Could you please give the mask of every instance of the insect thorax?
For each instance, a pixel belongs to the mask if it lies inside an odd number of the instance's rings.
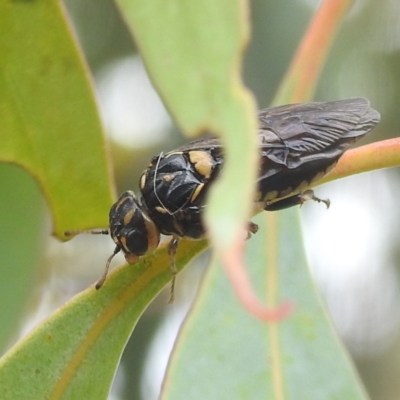
[[[196,149],[188,151],[178,151],[154,157],[146,171],[144,171],[140,179],[140,187],[142,194],[142,202],[149,215],[163,234],[198,239],[204,235],[204,227],[202,221],[202,213],[204,206],[205,198],[211,184],[215,179],[219,172],[222,161],[221,153],[213,149],[201,150]]]

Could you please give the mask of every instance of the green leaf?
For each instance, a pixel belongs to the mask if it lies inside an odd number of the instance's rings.
[[[280,299],[295,301],[296,312],[281,324],[273,323],[266,325],[245,312],[234,296],[220,265],[214,262],[190,316],[180,333],[163,386],[163,399],[198,398],[239,399],[243,398],[310,399],[332,398],[365,399],[366,395],[345,352],[339,343],[309,276],[299,226],[298,214],[291,211],[258,218],[260,224],[267,218],[267,235],[264,227],[247,244],[247,265],[253,278],[254,287],[269,306],[276,306]],[[325,1],[308,31],[290,72],[283,83],[279,98],[281,103],[289,103],[293,101],[306,101],[316,83],[328,47],[349,3],[345,0],[340,2]],[[328,24],[322,23],[332,15],[325,10],[336,8],[335,19]],[[324,42],[322,46],[319,38],[324,32]],[[309,82],[310,70],[315,78]]]
[[[73,45],[58,3],[42,1],[20,2],[3,3],[0,7],[0,49],[6,56],[0,83],[7,88],[5,101],[0,93],[0,116],[5,122],[0,132],[5,138],[5,160],[21,164],[36,176],[54,209],[57,233],[67,229],[104,224],[110,202],[103,144],[89,85],[85,81],[78,53]],[[302,253],[298,251],[299,229],[290,220],[282,230],[293,235],[282,238],[275,234],[273,243],[293,243],[293,252],[284,247],[272,246],[275,251],[281,251],[276,263],[267,262],[271,268],[279,264],[282,269],[284,298],[296,301],[298,311],[277,330],[277,325],[266,326],[245,313],[230,292],[226,277],[216,267],[211,272],[208,289],[204,289],[204,302],[196,306],[200,313],[196,325],[186,327],[183,334],[204,333],[198,342],[204,351],[191,355],[192,348],[182,345],[166,382],[166,396],[184,394],[181,377],[188,377],[194,383],[196,355],[204,376],[196,376],[213,397],[224,398],[225,382],[241,385],[236,393],[245,396],[252,391],[264,399],[268,393],[286,392],[293,397],[298,385],[300,395],[309,389],[322,391],[324,397],[332,358],[335,376],[330,381],[340,398],[363,398],[362,390],[323,313],[308,278]],[[254,105],[242,87],[239,77],[240,58],[247,35],[243,2],[221,1],[192,2],[122,1],[120,3],[135,34],[154,82],[181,126],[191,134],[204,129],[240,136],[255,129]],[[124,346],[137,320],[150,301],[170,279],[169,262],[165,247],[133,266],[126,266],[112,273],[99,293],[90,288],[61,309],[0,361],[0,384],[3,399],[61,398],[74,399],[106,397]],[[219,197],[219,208],[213,218],[226,232],[231,224],[229,214],[241,215],[247,209],[232,207],[250,202],[252,147],[240,139],[227,142],[231,155],[240,153],[247,162],[228,156],[226,168],[232,181]],[[179,268],[206,246],[204,242],[185,242],[178,249]],[[247,261],[254,264],[255,284],[265,287],[256,262],[251,256],[267,246],[263,240]],[[26,40],[26,32],[30,32],[28,45],[21,45],[22,51],[6,44]],[[220,322],[232,328],[219,335],[218,329]],[[211,354],[225,361],[216,368]],[[6,137],[3,132],[15,132],[21,136]],[[274,289],[267,294],[274,299]],[[225,297],[233,302],[225,305]],[[259,233],[249,243],[258,240]],[[241,381],[239,367],[244,375]],[[222,379],[215,383],[219,373]],[[203,367],[209,363],[210,371]],[[186,361],[180,364],[179,356]]]
[[[198,297],[179,335],[164,383],[161,399],[279,399],[308,400],[333,399],[360,400],[366,398],[357,376],[330,323],[314,286],[305,270],[307,264],[305,259],[297,210],[281,212],[279,218],[270,214],[267,220],[270,227],[266,227],[266,215],[259,215],[255,220],[263,228],[247,242],[246,261],[256,289],[261,298],[268,299],[276,292],[280,301],[287,300],[293,301],[296,307],[294,313],[284,322],[265,324],[246,312],[236,298],[220,265],[214,262],[208,272]],[[275,285],[278,272],[279,287]],[[278,243],[282,244],[278,247],[273,248]]]
[[[91,88],[85,68],[64,16],[60,2],[48,1],[1,1],[0,6],[0,124],[0,160],[19,165],[25,169],[36,179],[50,206],[53,217],[54,232],[61,238],[64,230],[106,225],[108,212],[112,199],[109,170],[106,161],[103,136]]]
[[[45,235],[43,228],[44,213],[45,209],[42,198],[37,186],[31,177],[21,169],[11,165],[1,164],[0,169],[1,194],[0,199],[0,252],[1,256],[0,269],[0,303],[1,307],[0,320],[0,355],[9,344],[14,332],[20,328],[20,320],[28,305],[28,297],[35,289],[34,282],[38,279],[36,267],[39,263]]]
[[[252,98],[241,82],[241,69],[243,53],[249,37],[249,31],[247,3],[239,0],[211,0],[183,2],[179,0],[170,0],[166,5],[164,1],[118,0],[127,22],[134,35],[150,76],[153,82],[175,120],[185,133],[192,136],[206,131],[221,135],[225,141],[226,159],[221,179],[212,189],[211,199],[207,211],[206,219],[214,245],[225,247],[231,242],[236,232],[243,227],[245,219],[250,215],[252,193],[256,176],[257,152],[256,122],[255,118],[256,108]],[[222,196],[231,199],[229,203],[218,201]],[[240,168],[236,168],[239,159]]]
[[[0,360],[0,383],[2,400],[63,399],[63,400],[106,399],[123,349],[138,319],[152,299],[171,279],[169,267],[169,256],[164,245],[155,254],[143,258],[134,266],[126,265],[110,274],[104,286],[98,292],[92,286],[61,308],[16,346]],[[206,243],[203,241],[182,243],[177,255],[177,265],[179,270],[197,254],[205,249]]]

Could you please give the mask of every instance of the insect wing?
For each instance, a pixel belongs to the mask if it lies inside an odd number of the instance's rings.
[[[336,160],[355,142],[367,134],[379,121],[380,117],[379,113],[372,109],[366,99],[359,98],[321,103],[309,103],[288,105],[262,110],[258,113],[260,132],[260,146],[262,150],[262,157],[268,157],[272,162],[290,169],[297,168],[302,165],[319,159]]]
[[[172,152],[186,152],[196,150],[207,150],[223,148],[220,139],[215,137],[210,137],[208,138],[204,138],[193,141],[183,145]]]
[[[328,102],[317,102],[286,105],[261,110],[258,114],[259,126],[260,156],[261,161],[258,182],[263,194],[271,190],[280,192],[290,188],[297,187],[301,180],[311,182],[317,175],[321,177],[333,167],[341,156],[351,145],[371,131],[380,119],[379,113],[370,107],[368,100],[361,98],[350,99]],[[220,139],[211,137],[194,141],[180,147],[172,152],[210,151],[214,157],[223,157],[223,151]]]

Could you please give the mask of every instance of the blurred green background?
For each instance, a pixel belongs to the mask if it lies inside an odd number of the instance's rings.
[[[349,178],[317,189],[319,197],[329,197],[333,203],[329,212],[312,204],[302,208],[302,215],[305,243],[313,273],[320,287],[338,331],[354,360],[371,398],[382,400],[398,399],[400,395],[400,359],[399,268],[400,264],[398,214],[399,182],[398,169],[392,169]],[[0,294],[1,311],[0,345],[5,351],[35,324],[76,293],[94,282],[101,275],[105,261],[114,248],[108,237],[80,237],[63,244],[50,237],[51,221],[47,207],[34,181],[18,168],[8,165],[0,165],[2,187],[0,227],[1,274],[5,289]],[[112,0],[65,0],[64,4],[92,72],[104,125],[108,135],[113,159],[118,192],[128,189],[137,190],[137,180],[152,155],[175,147],[184,141],[166,112],[150,83],[134,44]],[[400,3],[394,0],[368,1],[358,0],[345,21],[330,54],[318,87],[316,100],[332,100],[360,96],[367,97],[382,116],[381,124],[363,143],[399,136],[400,64]],[[126,348],[110,399],[156,399],[170,349],[179,326],[196,292],[199,280],[207,262],[206,255],[199,259],[179,277],[177,299],[171,307],[166,305],[168,293],[162,294],[143,316]],[[244,79],[257,98],[260,108],[266,108],[273,97],[304,32],[319,2],[310,0],[251,1],[253,26],[252,40],[248,50],[244,67]],[[14,277],[22,274],[27,278],[16,286]],[[37,264],[36,273],[32,275],[32,264]]]

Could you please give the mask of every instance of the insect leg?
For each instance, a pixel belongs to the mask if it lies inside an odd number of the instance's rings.
[[[247,235],[246,240],[248,240],[251,236],[253,234],[257,233],[259,228],[259,226],[251,221],[248,221],[247,224]]]
[[[171,286],[169,303],[172,303],[174,300],[174,294],[176,277],[177,273],[176,260],[175,258],[180,239],[174,236],[169,243],[168,248],[168,253],[170,257],[171,261],[170,263],[171,281]]]
[[[264,208],[264,210],[269,211],[276,211],[288,208],[299,205],[301,206],[307,201],[312,200],[317,202],[321,202],[325,204],[328,209],[330,205],[330,199],[321,199],[315,196],[313,190],[307,190],[299,194],[285,198],[272,203],[267,203]]]

